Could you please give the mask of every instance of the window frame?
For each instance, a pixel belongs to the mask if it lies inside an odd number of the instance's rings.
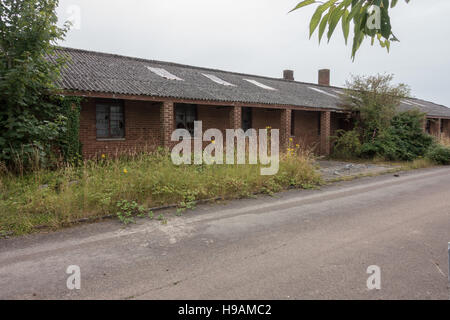
[[[174,117],[175,125],[175,129],[181,129],[177,127],[179,123],[177,115],[181,110],[183,110],[184,118],[183,122],[184,128],[181,128],[186,130],[190,133],[193,138],[194,136],[195,121],[198,121],[198,106],[193,104],[178,104],[176,105],[175,106]],[[194,110],[193,111],[194,117],[193,126],[192,130],[189,130],[188,125],[187,119],[188,109]]]
[[[96,139],[100,141],[115,140],[124,140],[126,137],[126,126],[125,109],[125,105],[123,100],[99,99],[98,98],[95,102],[96,126]],[[111,135],[111,107],[120,107],[121,112],[122,116],[123,130],[123,134],[119,135]],[[100,105],[108,107],[108,136],[98,136],[98,128],[97,124],[98,118],[98,108]]]

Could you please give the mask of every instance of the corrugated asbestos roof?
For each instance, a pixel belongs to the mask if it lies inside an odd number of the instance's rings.
[[[63,89],[73,91],[82,91],[160,97],[225,102],[254,103],[272,105],[285,105],[339,110],[339,88],[266,77],[256,76],[177,64],[82,50],[67,48],[58,48],[56,54],[69,57],[69,63],[62,73],[61,85]],[[404,110],[418,108],[431,116],[450,117],[450,109],[444,106],[417,99],[406,99],[400,108]],[[230,85],[221,84],[221,81]]]

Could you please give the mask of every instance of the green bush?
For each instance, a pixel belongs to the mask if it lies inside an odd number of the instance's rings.
[[[386,131],[379,133],[373,140],[363,144],[361,150],[361,155],[366,158],[382,157],[388,160],[399,161],[411,161],[420,157],[424,157],[433,143],[433,138],[429,135],[423,132],[422,125],[424,115],[418,111],[408,111],[399,113],[391,120],[391,125]]]
[[[336,136],[332,137],[332,140],[334,140],[333,157],[341,159],[350,159],[355,158],[360,156],[361,152],[361,144],[358,131],[354,130],[350,131],[338,130],[336,132]]]
[[[427,154],[427,158],[438,164],[445,165],[450,165],[450,148],[448,147],[443,146],[439,144],[437,144],[431,148]]]

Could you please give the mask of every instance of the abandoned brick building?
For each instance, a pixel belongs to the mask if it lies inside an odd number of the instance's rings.
[[[203,121],[203,131],[210,128],[227,129],[263,129],[269,126],[280,131],[281,145],[286,146],[291,137],[295,144],[299,143],[315,148],[317,152],[324,155],[329,154],[331,149],[330,138],[337,129],[347,129],[351,127],[351,119],[338,105],[341,88],[330,86],[330,70],[320,70],[317,84],[296,82],[292,71],[285,70],[281,79],[257,76],[141,59],[75,49],[59,48],[57,54],[69,56],[69,62],[63,73],[61,84],[66,94],[85,97],[82,104],[80,127],[80,137],[85,157],[92,157],[99,154],[111,154],[143,149],[149,146],[170,146],[171,133],[177,128],[192,129],[194,120]],[[450,109],[430,102],[416,99],[404,99],[401,106],[403,110],[417,108],[427,114],[427,123],[423,126],[429,133],[437,136],[443,133],[450,136]]]

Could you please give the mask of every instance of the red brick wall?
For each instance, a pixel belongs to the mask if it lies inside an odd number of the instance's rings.
[[[82,104],[80,123],[80,139],[83,146],[83,155],[88,158],[98,156],[102,154],[113,156],[118,154],[144,150],[147,148],[152,148],[156,145],[160,145],[161,141],[160,130],[160,104],[153,104],[149,102],[133,101],[124,101],[125,132],[125,138],[121,140],[118,139],[109,141],[96,139],[96,116],[95,99],[87,99]]]
[[[264,129],[269,126],[273,129],[280,129],[281,117],[281,110],[277,109],[252,108],[252,127],[255,129]]]
[[[197,115],[198,121],[202,121],[203,125],[203,131],[210,129],[220,129],[225,135],[225,130],[231,128],[230,118],[230,114],[232,111],[231,107],[204,106],[197,106]]]
[[[431,130],[430,134],[436,137],[440,137],[440,119],[430,119],[431,121]]]
[[[301,147],[312,148],[317,152],[320,145],[320,135],[319,128],[320,112],[306,111],[299,111],[295,110],[297,111],[293,111],[294,115],[294,132],[295,134],[294,139],[294,143],[303,146]]]
[[[450,120],[446,119],[442,119],[443,125],[443,131],[442,135],[445,137],[449,138],[450,136]]]
[[[83,153],[85,157],[94,157],[102,154],[115,155],[128,152],[141,151],[163,145],[163,132],[162,122],[165,118],[161,118],[163,104],[140,101],[124,101],[125,129],[125,139],[101,140],[96,138],[96,126],[95,99],[88,99],[82,105],[80,129],[80,139],[83,145]],[[292,111],[294,115],[295,129],[294,143],[314,149],[318,152],[320,148],[320,137],[319,128],[320,112],[310,111]],[[241,119],[234,119],[233,111],[234,107],[201,106],[197,107],[198,120],[203,122],[203,130],[214,128],[220,129],[225,134],[225,130],[232,128],[233,124],[241,126]],[[286,120],[288,118],[282,116],[283,110],[273,109],[252,108],[252,128],[257,129],[264,129],[268,126],[281,130],[282,117],[288,124],[284,134],[290,137],[291,129]],[[340,126],[339,119],[332,113],[331,126],[332,133]],[[236,115],[242,115],[238,106]]]

